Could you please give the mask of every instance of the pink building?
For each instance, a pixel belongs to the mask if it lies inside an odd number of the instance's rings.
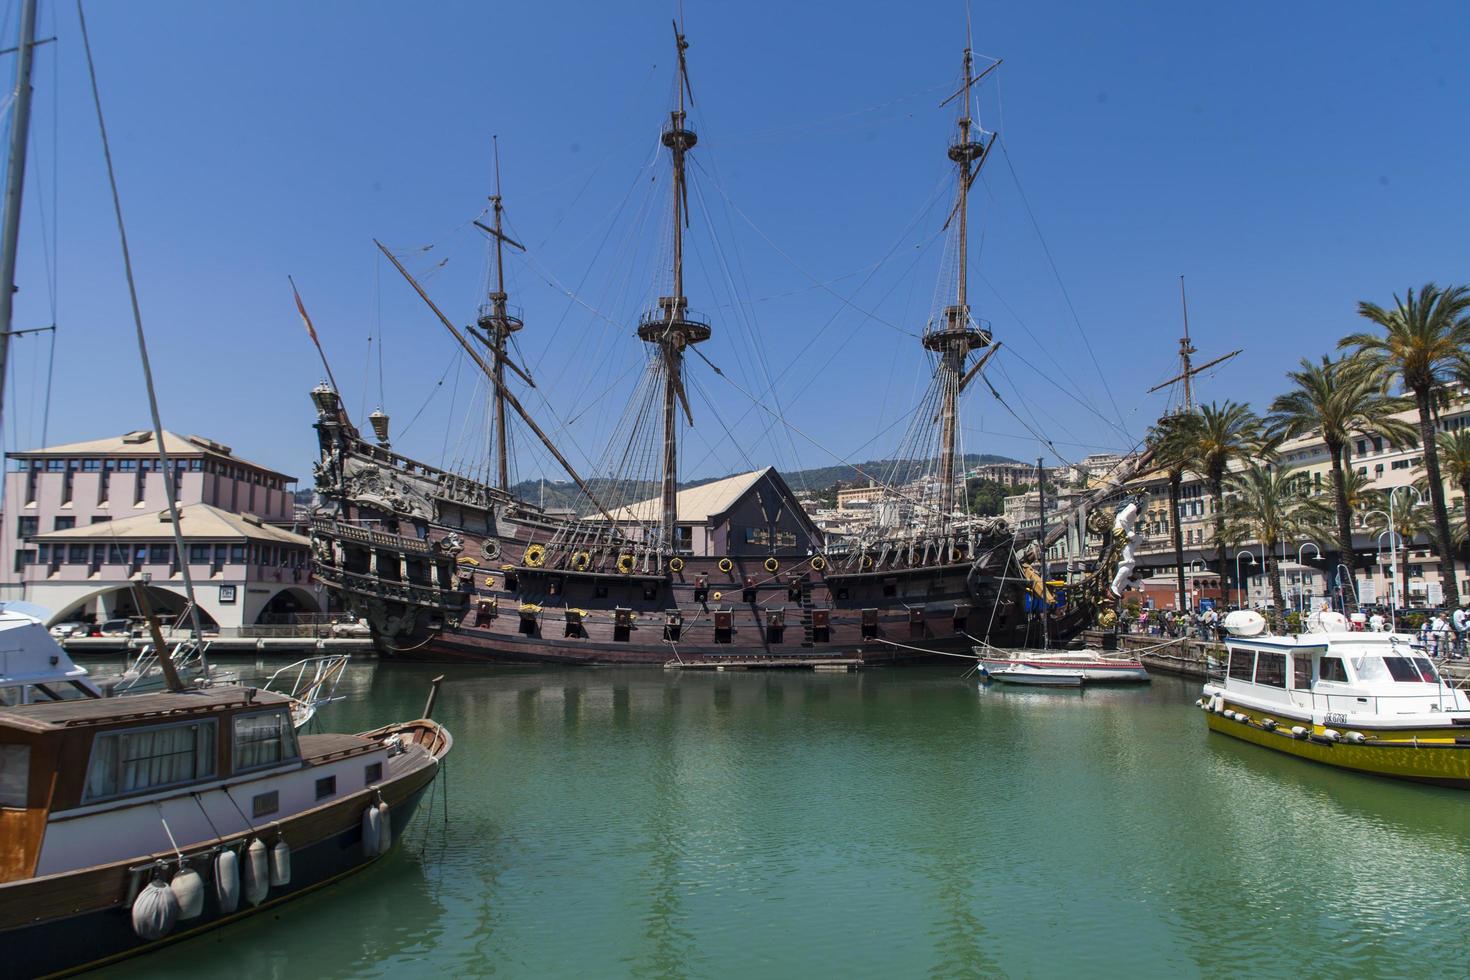
[[[172,479],[181,512],[186,551],[200,606],[222,629],[251,625],[274,616],[319,610],[319,600],[305,578],[310,539],[289,530],[294,514],[293,477],[235,457],[229,447],[202,437],[163,433],[174,472],[164,473],[151,431],[134,431],[118,437],[12,453],[6,477],[3,522],[0,526],[0,598],[21,599],[50,608],[58,619],[106,618],[131,612],[130,582],[146,571],[161,609],[179,609],[184,588],[167,512],[166,479]]]

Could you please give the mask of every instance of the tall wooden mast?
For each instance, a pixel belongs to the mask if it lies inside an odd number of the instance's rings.
[[[480,338],[494,353],[494,437],[497,468],[497,486],[508,493],[510,489],[506,419],[505,384],[505,367],[508,361],[507,347],[510,336],[523,328],[523,320],[510,312],[505,284],[503,248],[507,244],[524,252],[524,247],[503,232],[503,210],[498,153],[498,137],[493,137],[495,180],[495,193],[489,198],[493,206],[493,227],[475,223],[494,240],[496,280],[495,289],[488,294],[489,303],[481,307],[477,321],[481,334]]]
[[[973,375],[966,374],[966,363],[970,352],[990,346],[991,333],[977,325],[970,315],[967,285],[968,192],[983,163],[994,137],[987,143],[972,137],[973,121],[970,116],[972,86],[997,66],[998,61],[979,76],[974,76],[972,50],[966,47],[963,59],[963,85],[943,105],[956,98],[962,99],[958,121],[958,135],[948,148],[948,158],[957,165],[957,198],[949,220],[957,219],[958,275],[955,303],[944,310],[943,324],[931,323],[923,338],[924,347],[940,356],[942,391],[940,411],[941,434],[939,515],[942,522],[949,522],[955,508],[956,458],[956,438],[959,418],[958,403],[963,386]]]
[[[661,491],[660,548],[672,555],[676,548],[678,455],[677,450],[678,407],[682,407],[689,424],[694,424],[682,380],[682,361],[685,348],[708,339],[712,333],[709,325],[691,316],[684,293],[683,272],[683,233],[688,224],[688,202],[685,163],[685,155],[697,143],[697,134],[686,126],[686,93],[690,107],[694,102],[688,78],[685,55],[688,45],[679,23],[675,21],[674,28],[678,61],[677,102],[662,133],[661,142],[670,149],[672,163],[673,271],[672,295],[659,297],[657,309],[646,314],[640,321],[637,332],[640,339],[658,348],[664,373],[662,482]]]

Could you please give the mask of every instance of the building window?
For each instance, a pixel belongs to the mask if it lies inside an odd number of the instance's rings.
[[[35,564],[37,553],[35,549],[20,549],[15,552],[14,563],[14,570],[17,574],[21,573],[26,565]]]
[[[38,517],[34,516],[22,516],[18,518],[17,529],[17,534],[20,539],[25,540],[38,533]]]
[[[316,780],[315,785],[315,798],[319,801],[336,794],[336,776],[327,776]]]
[[[233,760],[235,772],[278,764],[297,757],[298,751],[294,729],[291,724],[289,714],[282,710],[235,716],[234,722]]]
[[[75,517],[71,516],[59,517],[54,518],[53,529],[57,531],[71,529],[75,527]]]
[[[167,544],[155,544],[149,545],[148,563],[157,565],[170,563],[171,560],[172,546]]]
[[[229,560],[231,564],[241,564],[245,563],[245,545],[230,545]]]
[[[1361,456],[1367,454],[1367,442],[1364,438],[1357,440],[1357,453]]]
[[[83,800],[89,802],[212,777],[215,773],[216,723],[213,719],[142,730],[98,734],[94,739]]]
[[[210,545],[206,544],[190,544],[190,564],[201,564],[208,563],[210,559],[211,549]]]
[[[84,565],[89,563],[91,554],[91,546],[86,544],[74,544],[69,546],[68,553],[68,561],[72,564]]]
[[[1405,459],[1391,461],[1391,468],[1394,470],[1401,470],[1408,469],[1410,465],[1410,461]]]

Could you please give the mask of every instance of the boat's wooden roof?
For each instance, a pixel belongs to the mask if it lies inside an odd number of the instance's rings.
[[[37,731],[105,725],[134,721],[143,722],[174,716],[211,713],[232,707],[268,707],[289,705],[290,699],[284,695],[245,686],[227,686],[180,692],[164,692],[96,699],[90,698],[38,703],[0,709],[0,727],[11,727]]]

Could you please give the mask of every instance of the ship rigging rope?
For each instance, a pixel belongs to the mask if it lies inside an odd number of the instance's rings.
[[[941,655],[980,661],[980,657],[973,653],[957,653],[908,645],[876,636],[874,641],[898,648],[909,650],[929,655]]]
[[[997,135],[996,139],[1000,144],[1001,150],[1026,212],[1043,250],[1085,348],[1099,378],[1105,377],[1086,332],[1083,327],[1056,263],[1020,181],[1009,153],[1006,140]],[[1104,383],[1104,390],[1118,418],[1120,428],[1127,432],[1126,425],[1109,386]]]

